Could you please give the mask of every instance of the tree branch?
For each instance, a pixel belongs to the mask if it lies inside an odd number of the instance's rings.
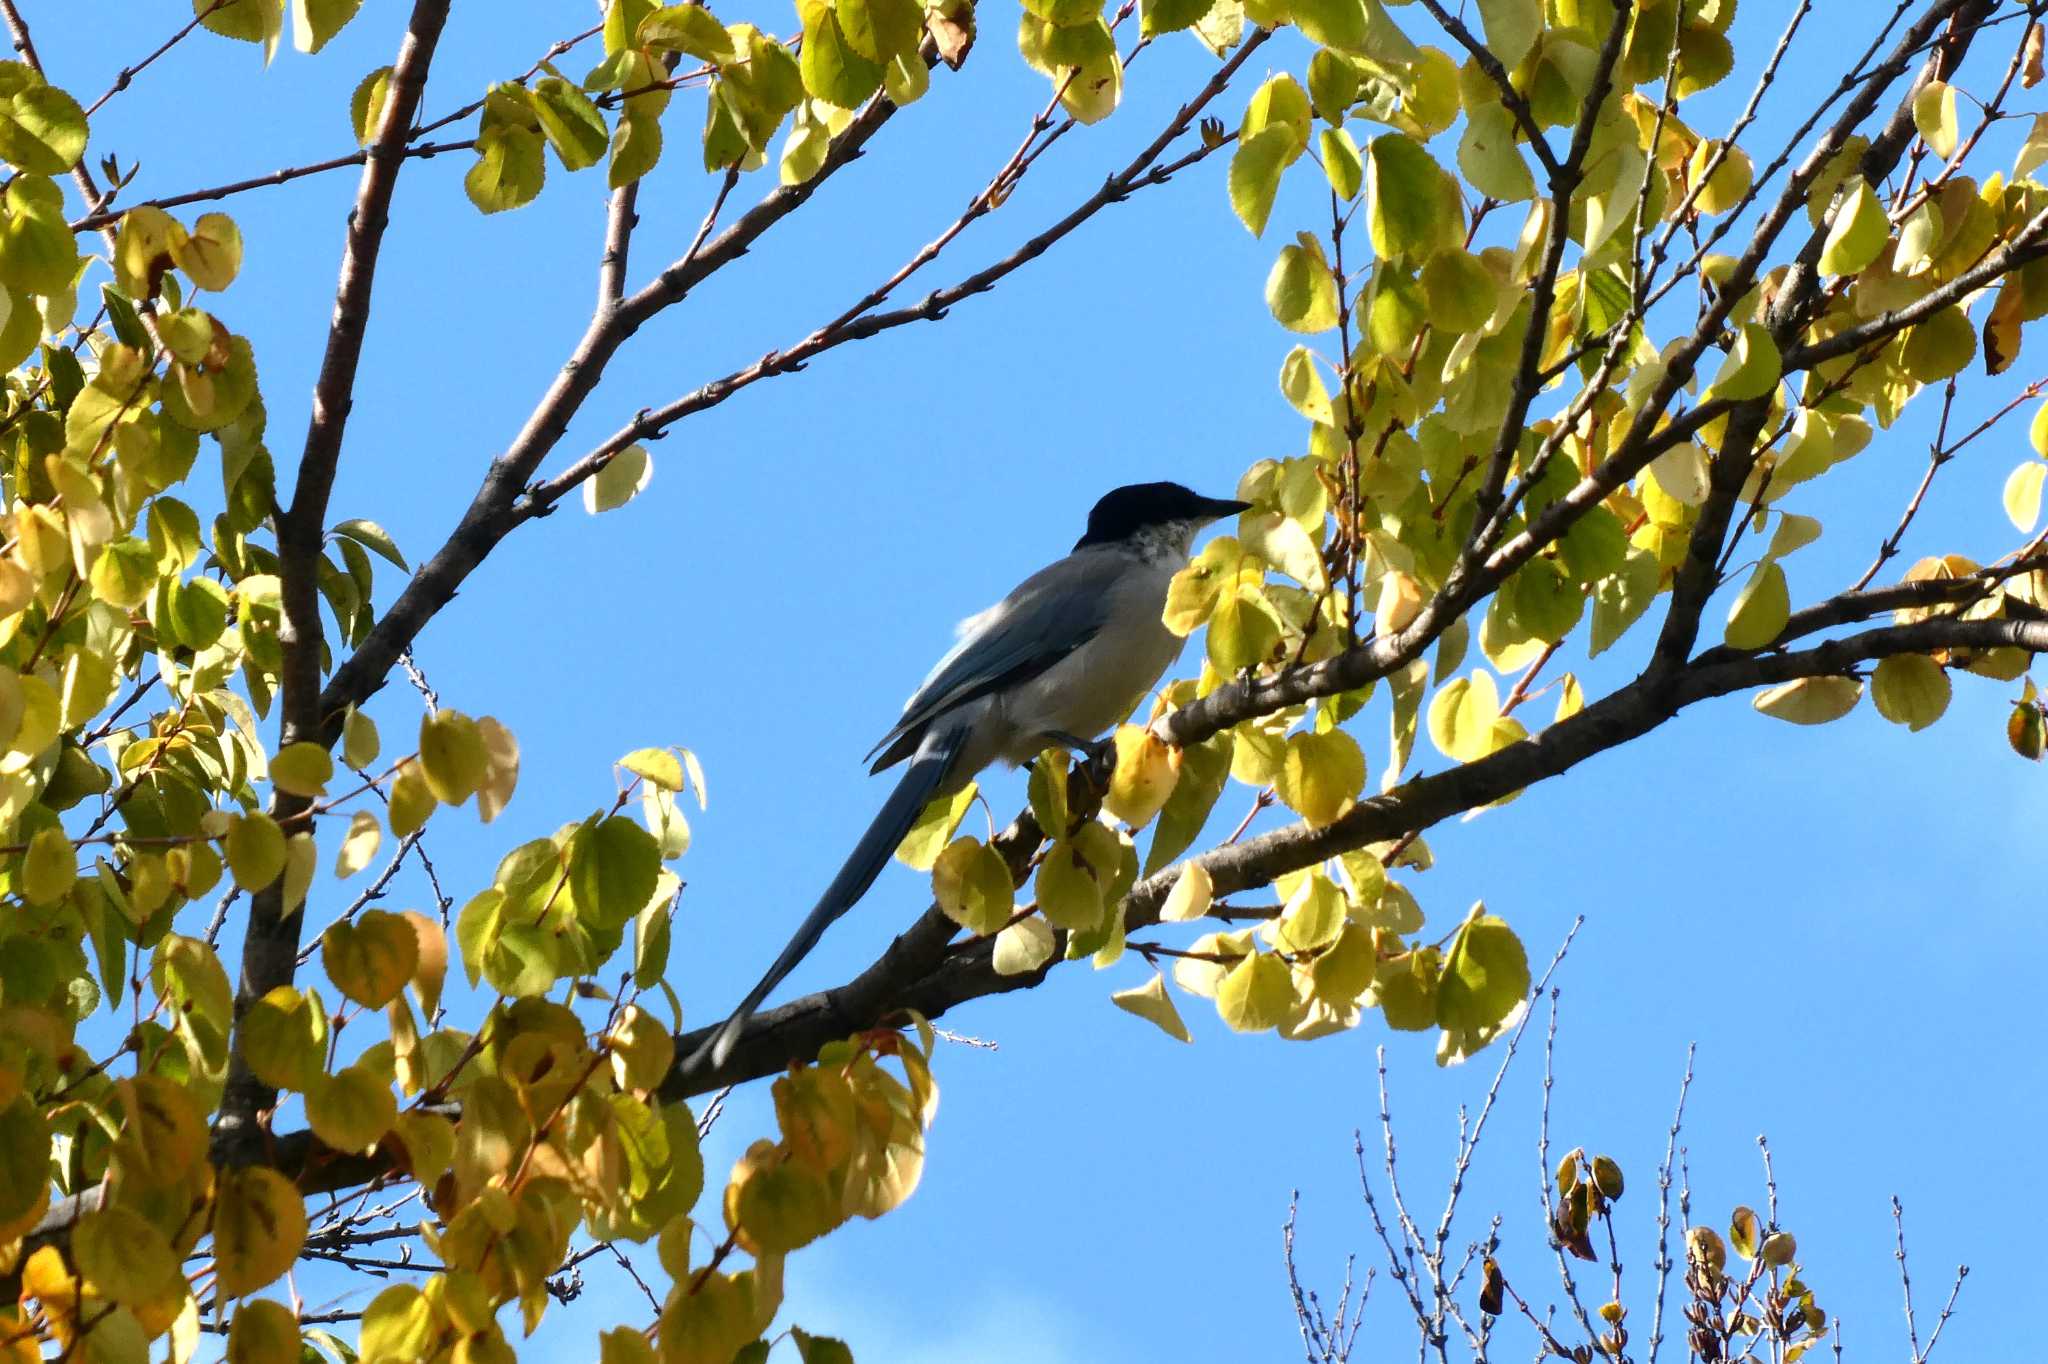
[[[1256,30],[1198,93],[1182,107],[1157,138],[1080,205],[1007,256],[949,286],[933,290],[917,303],[883,313],[868,312],[972,222],[988,211],[995,193],[1013,180],[1023,153],[1013,157],[955,223],[887,280],[834,319],[785,350],[774,351],[659,408],[647,409],[560,473],[532,487],[516,508],[518,522],[545,515],[557,502],[635,442],[662,438],[670,426],[690,415],[714,407],[760,379],[796,372],[824,351],[914,322],[942,319],[953,304],[994,288],[1000,281],[1065,238],[1103,208],[1122,201],[1138,188],[1159,184],[1227,144],[1229,139],[1203,146],[1166,165],[1155,164],[1164,151],[1191,126],[1203,108],[1223,90],[1247,58],[1270,36],[1270,30]]]
[[[799,207],[840,169],[859,156],[865,144],[896,111],[894,103],[878,96],[834,140],[817,175],[802,184],[777,187],[707,245],[679,259],[638,292],[596,310],[580,342],[508,448],[493,461],[477,493],[450,537],[420,568],[352,656],[335,671],[322,695],[321,708],[331,731],[348,705],[360,702],[382,686],[394,661],[520,519],[514,511],[519,495],[595,387],[620,346],[655,314],[681,301],[696,284],[745,253],[768,230]]]
[[[1720,650],[1665,678],[1641,677],[1577,714],[1483,759],[1409,781],[1391,792],[1363,800],[1339,820],[1318,829],[1301,823],[1188,859],[1209,871],[1216,896],[1246,890],[1350,850],[1410,835],[1569,770],[1590,757],[1640,737],[1701,701],[1801,678],[1849,673],[1864,664],[1899,654],[2008,646],[2048,653],[2048,621],[1936,619],[1882,627],[1794,652],[1729,656]],[[978,939],[959,948],[922,976],[896,975],[887,969],[888,953],[860,978],[882,977],[853,1000],[845,989],[821,991],[755,1016],[721,1070],[693,1071],[680,1061],[663,1088],[663,1098],[684,1098],[779,1071],[791,1063],[808,1061],[822,1043],[872,1025],[893,1009],[912,1008],[930,1018],[968,1000],[1036,985],[1062,957],[1058,951],[1035,972],[1006,977],[993,971],[993,939]],[[1123,904],[1127,934],[1152,925],[1186,864],[1177,863],[1136,884]],[[714,1030],[704,1027],[677,1039],[677,1056],[693,1057]]]
[[[322,646],[318,573],[326,513],[353,396],[378,260],[407,130],[411,125],[451,0],[416,0],[393,70],[390,96],[368,154],[347,230],[333,316],[310,407],[308,427],[290,508],[275,517],[281,585],[280,747],[320,737],[322,730],[320,670]],[[293,979],[304,916],[285,904],[282,878],[252,897],[236,1005],[237,1019],[262,994]],[[276,1091],[242,1065],[237,1047],[214,1130],[216,1158],[229,1163],[253,1160],[260,1142],[256,1115],[275,1104]],[[270,813],[284,822],[303,817],[311,802],[305,797],[277,792]]]

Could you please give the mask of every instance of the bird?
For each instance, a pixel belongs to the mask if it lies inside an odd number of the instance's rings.
[[[754,1010],[817,944],[826,929],[864,896],[929,802],[957,793],[997,759],[1015,768],[1054,744],[1078,750],[1129,716],[1179,654],[1185,641],[1165,626],[1163,614],[1170,582],[1189,561],[1195,536],[1209,524],[1250,509],[1251,502],[1205,497],[1174,481],[1120,486],[1098,499],[1072,552],[1028,577],[995,605],[960,623],[956,645],[940,659],[905,705],[899,720],[868,753],[871,775],[908,760],[904,773],[862,837],[772,966],[703,1048],[713,1068],[722,1066]]]

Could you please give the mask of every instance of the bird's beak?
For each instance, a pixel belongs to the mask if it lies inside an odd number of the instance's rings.
[[[1239,514],[1250,509],[1254,504],[1245,501],[1230,499],[1204,499],[1203,512],[1212,520],[1219,520]]]

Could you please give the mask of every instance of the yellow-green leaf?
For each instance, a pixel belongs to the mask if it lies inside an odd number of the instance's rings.
[[[413,975],[418,962],[418,938],[412,925],[403,916],[383,911],[366,910],[352,923],[344,920],[330,927],[322,939],[323,962],[330,979],[347,997],[369,1008],[381,1008],[398,995]]]
[[[270,776],[272,783],[281,790],[303,797],[315,797],[325,794],[326,785],[333,774],[333,760],[324,746],[311,742],[299,742],[285,746],[270,761]]]
[[[276,881],[285,868],[287,856],[286,837],[274,819],[260,811],[237,818],[224,839],[223,853],[238,886],[250,892],[261,891]]]
[[[306,1120],[320,1139],[339,1151],[364,1151],[374,1146],[397,1120],[396,1102],[387,1082],[365,1065],[350,1065],[330,1076],[318,1077],[305,1095]]]
[[[971,934],[981,936],[998,932],[1008,923],[1013,911],[1013,885],[1007,864],[996,850],[968,836],[949,843],[932,868],[934,899],[943,912]]]
[[[1873,673],[1870,685],[1872,700],[1880,715],[1895,724],[1903,724],[1915,732],[1925,729],[1944,713],[1950,701],[1952,689],[1946,670],[1925,654],[1902,654],[1883,659]]]
[[[1822,272],[1833,275],[1850,275],[1858,273],[1875,261],[1890,238],[1890,223],[1882,203],[1864,180],[1858,177],[1849,186],[1835,210],[1819,262]]]
[[[304,1243],[308,1223],[300,1193],[282,1175],[267,1167],[255,1166],[223,1170],[218,1177],[212,1219],[216,1287],[223,1298],[242,1296],[270,1284],[291,1267]]]
[[[1912,105],[1914,123],[1921,136],[1935,156],[1944,162],[1954,155],[1959,141],[1959,132],[1956,91],[1946,82],[1935,80],[1926,83],[1915,93]]]
[[[2043,496],[2044,480],[2048,480],[2048,465],[2035,460],[2028,460],[2015,467],[2004,483],[2002,501],[2006,515],[2021,533],[2031,533],[2039,519]]]
[[[1451,1030],[1484,1029],[1498,1023],[1523,1001],[1530,988],[1531,977],[1523,944],[1503,919],[1483,913],[1483,906],[1476,906],[1460,928],[1445,959],[1436,997],[1436,1020],[1439,1026]]]
[[[644,447],[634,444],[618,452],[583,483],[583,497],[586,511],[594,515],[623,506],[645,489],[651,479],[651,459]]]
[[[1156,971],[1145,985],[1113,993],[1111,999],[1116,1006],[1157,1026],[1169,1036],[1184,1043],[1192,1043],[1192,1037],[1164,985],[1163,976]]]
[[[1315,827],[1325,825],[1342,816],[1363,789],[1367,765],[1359,745],[1346,731],[1334,729],[1324,734],[1300,733],[1289,736],[1274,787],[1281,800]]]
[[[1233,1031],[1252,1032],[1268,1030],[1284,1022],[1293,1008],[1294,996],[1290,971],[1286,963],[1276,956],[1255,952],[1243,958],[1224,975],[1216,986],[1216,1003],[1220,1017]]]
[[[1738,649],[1751,650],[1760,649],[1771,643],[1784,629],[1790,613],[1788,587],[1782,567],[1773,559],[1760,564],[1752,574],[1731,605],[1724,637],[1727,644]]]
[[[1853,678],[1834,676],[1823,676],[1797,679],[1769,689],[1754,698],[1753,708],[1764,714],[1793,723],[1805,725],[1825,724],[1841,718],[1852,710],[1862,695],[1862,684]]]

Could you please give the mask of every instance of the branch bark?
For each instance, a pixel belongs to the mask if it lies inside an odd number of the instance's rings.
[[[347,230],[332,320],[310,407],[309,421],[291,504],[276,516],[282,607],[279,635],[283,656],[280,695],[280,747],[319,738],[322,728],[320,669],[322,646],[318,573],[327,508],[343,442],[370,311],[376,268],[406,140],[450,6],[450,0],[416,0],[393,70],[391,91],[379,131],[370,146]],[[237,1019],[268,990],[289,983],[294,977],[303,916],[285,904],[282,879],[252,897],[236,1003]],[[216,1160],[235,1164],[256,1158],[260,1145],[257,1115],[275,1104],[276,1092],[241,1064],[237,1047],[213,1133]],[[272,816],[287,822],[303,817],[310,800],[279,791],[272,801]]]

